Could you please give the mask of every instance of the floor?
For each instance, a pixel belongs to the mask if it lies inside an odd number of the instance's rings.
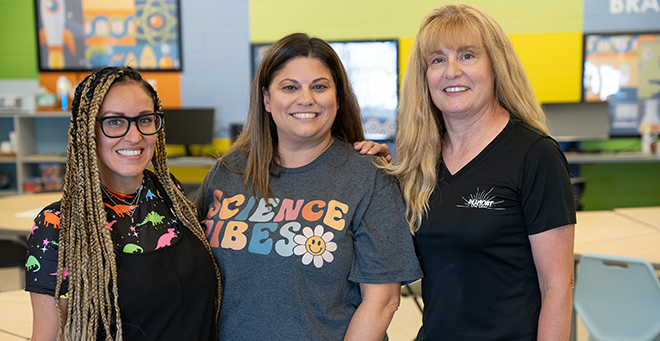
[[[391,341],[413,341],[421,324],[421,312],[411,297],[402,297],[400,306],[395,315],[388,329],[388,334]],[[20,289],[19,278],[21,275],[17,269],[0,269],[0,292]],[[16,341],[25,340],[27,339],[8,334],[0,330],[0,341]],[[583,325],[579,321],[578,326],[578,336],[577,341],[587,341],[588,335]],[[4,309],[0,306],[0,310]]]

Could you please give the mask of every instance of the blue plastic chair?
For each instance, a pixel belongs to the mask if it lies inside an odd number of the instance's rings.
[[[574,307],[590,334],[589,340],[600,341],[627,341],[655,341],[660,340],[660,282],[655,271],[648,260],[640,258],[625,257],[592,253],[585,253],[580,260],[574,295]]]

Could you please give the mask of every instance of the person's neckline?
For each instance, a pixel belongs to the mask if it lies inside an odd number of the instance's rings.
[[[503,140],[507,132],[513,127],[515,118],[511,114],[507,123],[487,145],[478,153],[464,165],[453,173],[449,170],[446,164],[442,155],[440,161],[444,170],[446,176],[448,176],[451,178],[455,178],[468,171],[475,164],[479,162],[479,160],[493,148]]]
[[[302,157],[302,159],[292,160],[291,158],[285,162],[278,162],[278,166],[284,169],[298,169],[307,165],[311,164],[321,156],[324,152],[328,150],[335,140],[335,139],[332,135],[328,141],[324,141],[325,145],[321,144],[324,147],[316,152],[316,154],[312,157]],[[316,149],[315,147],[311,149]]]
[[[343,142],[343,141],[338,139],[334,139],[332,143],[321,154],[308,164],[299,167],[293,168],[285,168],[276,163],[274,164],[275,168],[272,170],[276,173],[280,173],[282,174],[286,173],[290,174],[301,173],[305,172],[318,166],[325,163],[336,151]]]

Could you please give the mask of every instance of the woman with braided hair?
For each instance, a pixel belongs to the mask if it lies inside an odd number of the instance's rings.
[[[33,340],[217,340],[217,322],[222,290],[219,271],[193,205],[182,193],[179,183],[169,172],[166,160],[162,107],[155,90],[132,68],[107,67],[92,73],[77,87],[73,101],[67,153],[66,175],[62,200],[43,209],[36,219],[30,239],[28,256],[40,263],[35,271],[27,271],[26,290],[31,292],[33,311]],[[154,172],[145,169],[151,161]]]

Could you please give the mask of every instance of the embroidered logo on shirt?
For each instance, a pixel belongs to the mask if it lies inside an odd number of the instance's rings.
[[[330,253],[337,250],[337,244],[331,241],[334,237],[333,232],[328,232],[324,233],[323,225],[318,225],[312,233],[311,227],[304,227],[301,235],[295,235],[294,240],[298,245],[293,249],[294,255],[302,255],[302,263],[307,265],[313,261],[316,268],[321,268],[325,261],[329,263],[333,261],[335,257]]]
[[[467,199],[463,196],[464,204],[462,205],[456,205],[456,207],[465,208],[472,208],[494,210],[503,210],[505,209],[496,207],[494,206],[503,202],[503,200],[495,201],[496,197],[494,196],[490,196],[491,191],[492,193],[493,187],[488,191],[482,191],[480,192],[477,186],[477,193],[472,195]]]

